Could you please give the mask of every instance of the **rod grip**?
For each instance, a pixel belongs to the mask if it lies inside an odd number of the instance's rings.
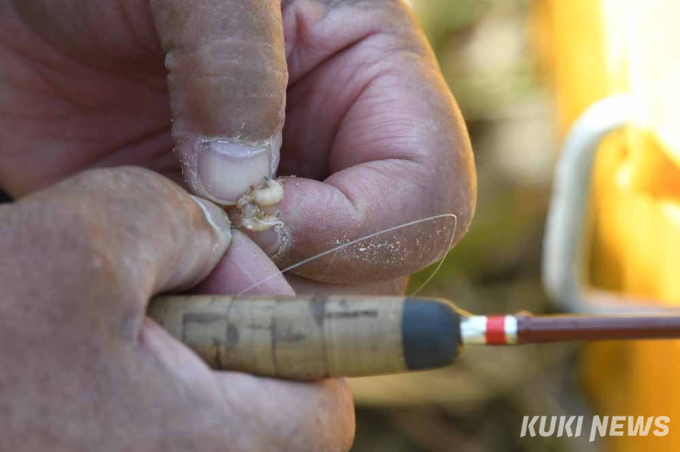
[[[191,348],[214,369],[240,371],[263,376],[301,380],[312,380],[340,376],[365,376],[404,372],[410,370],[439,367],[450,364],[458,355],[460,343],[460,315],[449,303],[436,300],[418,300],[399,297],[313,296],[291,297],[257,296],[164,296],[153,299],[147,312],[173,336]]]

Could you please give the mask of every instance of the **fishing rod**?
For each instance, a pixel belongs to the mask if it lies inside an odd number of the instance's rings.
[[[556,315],[536,316],[526,312],[510,315],[477,316],[467,313],[446,300],[426,298],[359,296],[306,296],[290,297],[241,295],[237,296],[166,296],[153,299],[147,313],[176,338],[193,350],[214,369],[240,371],[262,376],[300,380],[316,380],[328,377],[349,377],[368,376],[438,368],[451,365],[467,345],[503,346],[571,341],[658,339],[680,338],[680,314],[600,316],[580,315]]]

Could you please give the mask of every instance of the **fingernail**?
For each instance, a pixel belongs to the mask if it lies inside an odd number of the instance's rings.
[[[198,205],[203,213],[207,221],[211,226],[215,232],[220,242],[220,247],[228,248],[232,237],[231,228],[231,223],[227,214],[222,208],[213,203],[195,196],[191,196]]]
[[[270,257],[272,257],[279,253],[285,240],[285,233],[282,226],[275,226],[265,231],[259,232],[247,232],[248,236]]]
[[[265,146],[260,147],[220,140],[202,142],[199,146],[197,160],[197,167],[198,177],[207,198],[224,205],[232,205],[253,185],[260,185],[265,179],[271,175],[270,149]]]

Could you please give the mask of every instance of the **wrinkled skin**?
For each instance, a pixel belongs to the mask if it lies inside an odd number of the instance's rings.
[[[410,221],[440,214],[456,214],[455,240],[463,236],[473,215],[476,191],[473,159],[464,125],[426,41],[404,5],[395,0],[291,0],[282,2],[243,2],[235,0],[66,0],[0,0],[0,186],[21,202],[0,210],[2,261],[0,284],[3,288],[1,342],[0,417],[13,434],[0,437],[2,450],[282,450],[347,450],[353,433],[352,401],[341,380],[305,386],[207,370],[194,355],[143,317],[144,307],[153,293],[192,287],[198,292],[237,293],[277,271],[253,240],[282,267],[355,238]],[[296,270],[290,281],[304,292],[398,291],[401,278],[442,256],[449,245],[454,222],[449,218],[398,231],[375,242],[353,247]],[[90,168],[137,165],[165,175],[200,196],[227,206],[254,181],[271,174],[272,167],[252,163],[263,155],[274,164],[280,141],[279,174],[299,176],[285,181],[285,199],[277,207],[285,227],[248,237],[236,232],[225,256],[226,239],[207,226],[189,195],[153,173],[127,169],[89,172],[35,195],[29,195]],[[279,276],[250,291],[293,294],[289,284]],[[238,143],[223,160],[204,159],[206,148],[222,142]]]
[[[0,91],[0,133],[2,137],[0,183],[17,198],[91,166],[141,165],[182,182],[180,161],[171,152],[175,144],[192,191],[207,196],[194,177],[199,169],[197,139],[203,137],[234,138],[253,143],[273,140],[282,124],[275,119],[288,95],[279,174],[295,174],[299,178],[287,181],[285,201],[277,207],[286,226],[278,236],[273,232],[252,237],[282,266],[313,256],[334,246],[386,228],[433,215],[451,213],[457,215],[456,240],[467,230],[475,205],[474,165],[467,134],[452,96],[444,82],[431,49],[405,6],[396,0],[294,0],[271,2],[152,0],[110,0],[54,2],[43,0],[0,1],[0,52],[3,87]],[[450,218],[421,224],[378,239],[376,244],[389,240],[391,246],[355,247],[299,269],[297,273],[317,281],[340,283],[374,283],[408,275],[442,256],[449,244],[454,221]],[[237,164],[220,172],[222,184],[228,185],[246,170]],[[168,91],[164,61],[170,70]],[[242,193],[249,187],[230,187]]]
[[[211,371],[197,356],[143,314],[151,295],[190,287],[208,276],[217,263],[238,282],[243,260],[256,271],[274,265],[260,249],[238,231],[232,235],[224,211],[205,200],[202,207],[181,188],[157,174],[137,168],[91,170],[0,210],[0,286],[3,290],[0,305],[0,355],[3,365],[0,374],[0,450],[69,452],[78,451],[342,451],[350,448],[354,425],[351,395],[342,379],[306,384],[257,378],[243,374]],[[267,292],[290,295],[294,292],[282,277],[268,282]],[[238,291],[238,283],[229,288]]]

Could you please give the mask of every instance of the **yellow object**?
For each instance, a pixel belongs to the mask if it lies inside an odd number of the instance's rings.
[[[589,253],[590,285],[666,305],[680,305],[680,120],[680,23],[680,3],[675,0],[547,0],[538,3],[535,10],[538,50],[555,83],[563,134],[586,108],[596,101],[623,91],[631,93],[636,104],[636,117],[631,127],[608,137],[598,150],[593,177],[593,234]],[[664,437],[608,437],[605,449],[612,452],[680,451],[680,434],[675,423],[680,422],[680,341],[657,342],[609,343],[589,346],[582,361],[585,384],[597,414],[613,416],[669,416],[670,434]]]

